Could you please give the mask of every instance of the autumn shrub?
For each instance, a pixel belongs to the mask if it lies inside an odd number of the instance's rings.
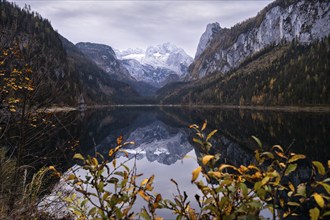
[[[37,218],[41,214],[38,209],[38,205],[41,197],[45,192],[48,187],[45,183],[49,180],[50,168],[41,164],[37,170],[32,163],[39,157],[32,152],[37,152],[31,147],[32,143],[42,143],[45,130],[49,132],[53,125],[49,118],[49,114],[45,114],[44,109],[40,109],[42,103],[35,104],[34,99],[37,89],[33,84],[33,75],[32,70],[25,58],[18,44],[13,44],[13,47],[5,48],[0,47],[0,219],[26,219]]]
[[[136,163],[132,168],[127,167],[124,163],[117,164],[115,156],[117,152],[121,151],[128,155],[122,148],[127,145],[133,143],[122,143],[122,137],[117,138],[117,144],[116,148],[110,150],[108,156],[113,159],[111,163],[100,154],[97,153],[95,157],[88,156],[84,157],[80,154],[75,154],[74,157],[81,164],[80,168],[84,169],[87,173],[84,177],[80,177],[77,173],[73,172],[66,177],[66,182],[76,191],[71,196],[64,198],[64,200],[73,214],[79,219],[135,219],[140,216],[146,219],[157,219],[155,211],[160,206],[159,203],[162,199],[160,195],[153,195],[153,185],[154,176],[145,179],[138,185],[137,178],[143,175],[137,173]],[[146,201],[146,206],[142,208],[141,213],[135,213],[132,209],[137,200],[138,195]],[[127,161],[131,159],[129,157]]]
[[[199,166],[193,170],[191,182],[198,189],[198,193],[191,198],[180,187],[174,179],[169,180],[176,186],[177,191],[172,198],[163,199],[161,195],[153,191],[154,175],[138,183],[137,178],[143,175],[138,174],[136,164],[132,167],[126,167],[125,162],[118,164],[115,156],[120,150],[127,154],[123,148],[125,145],[134,143],[122,143],[122,137],[117,139],[117,147],[109,151],[111,162],[98,153],[95,157],[88,156],[84,158],[81,154],[77,154],[73,157],[78,160],[80,168],[88,172],[84,177],[80,177],[77,173],[73,172],[66,177],[66,181],[76,192],[64,199],[73,215],[80,219],[162,219],[156,214],[158,209],[166,209],[170,211],[179,219],[258,219],[263,218],[260,211],[268,209],[272,215],[273,219],[284,219],[292,217],[304,217],[308,216],[312,219],[327,219],[330,215],[330,190],[329,179],[330,161],[326,167],[318,161],[311,162],[310,167],[311,173],[310,178],[306,181],[298,183],[292,181],[293,176],[300,168],[300,163],[308,163],[305,155],[292,153],[278,145],[273,146],[269,151],[263,148],[262,144],[258,138],[252,137],[260,146],[255,151],[255,158],[248,166],[240,165],[239,167],[229,164],[216,165],[221,155],[213,155],[207,154],[212,146],[210,140],[217,130],[205,135],[206,121],[201,128],[194,124],[189,127],[195,131],[196,136],[193,140],[201,151],[205,153],[198,160]],[[132,208],[137,201],[138,196],[147,202],[138,212],[134,212]],[[191,201],[196,200],[198,207],[192,207]]]

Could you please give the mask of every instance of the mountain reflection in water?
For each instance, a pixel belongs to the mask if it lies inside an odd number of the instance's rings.
[[[257,146],[250,136],[257,136],[262,142],[266,149],[276,144],[282,145],[285,150],[292,143],[291,152],[306,154],[310,160],[319,160],[325,163],[329,158],[329,138],[328,133],[330,126],[330,113],[282,112],[260,111],[213,108],[190,108],[168,107],[116,107],[91,110],[75,116],[75,123],[73,135],[80,140],[80,147],[76,150],[85,155],[94,155],[96,151],[108,156],[109,149],[116,147],[116,138],[122,135],[124,141],[134,141],[135,144],[126,146],[125,150],[131,156],[136,156],[137,160],[130,160],[127,165],[132,168],[135,162],[139,173],[143,173],[143,179],[155,174],[154,191],[162,194],[163,198],[172,198],[176,189],[169,179],[174,178],[182,191],[186,191],[191,201],[191,207],[197,207],[193,197],[198,191],[194,185],[190,183],[192,170],[199,166],[198,160],[204,153],[193,144],[192,139],[194,133],[188,127],[191,123],[202,124],[205,120],[209,121],[206,133],[218,128],[218,131],[211,141],[213,146],[210,152],[216,154],[220,153],[221,157],[217,163],[228,163],[238,166],[242,164],[247,165],[253,160],[254,150]],[[308,169],[302,168],[293,182],[308,178],[310,173]],[[167,210],[159,210],[158,214],[166,219],[175,217]],[[125,161],[124,153],[118,153],[117,163]],[[136,206],[144,204],[142,200]],[[135,207],[136,211],[142,207]]]
[[[86,112],[80,123],[80,138],[81,150],[83,154],[93,154],[95,145],[97,151],[106,155],[110,148],[114,147],[117,136],[123,135],[124,141],[135,141],[134,145],[127,146],[127,151],[131,154],[137,153],[139,158],[145,157],[151,162],[156,161],[160,163],[170,165],[181,159],[194,148],[190,131],[188,125],[195,123],[200,124],[207,118],[208,124],[208,131],[215,129],[219,130],[213,141],[214,152],[219,152],[226,161],[236,165],[243,164],[248,164],[253,156],[253,151],[256,145],[250,136],[255,135],[268,147],[278,144],[285,148],[293,142],[292,152],[307,154],[310,159],[323,161],[327,161],[329,154],[329,138],[328,133],[330,126],[330,113],[282,112],[260,111],[214,108],[206,109],[170,107],[132,107],[104,108]]]

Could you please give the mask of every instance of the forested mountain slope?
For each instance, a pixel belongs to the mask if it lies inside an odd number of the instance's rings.
[[[288,1],[278,0],[269,5],[254,17],[235,25],[231,28],[221,28],[218,23],[209,24],[205,32],[201,37],[194,62],[190,66],[185,83],[180,83],[169,85],[157,92],[161,103],[174,104],[215,104],[238,105],[317,105],[330,103],[329,80],[329,66],[330,2],[321,0],[303,1],[292,0]]]
[[[123,97],[132,96],[136,96],[136,92],[127,84],[113,80],[109,77],[98,67],[81,53],[73,44],[62,37],[53,29],[50,23],[47,19],[43,19],[38,13],[31,11],[29,7],[22,9],[12,3],[4,1],[0,1],[0,28],[1,32],[0,39],[1,52],[8,48],[16,48],[22,55],[22,62],[30,66],[32,70],[32,79],[35,89],[34,102],[39,104],[44,103],[51,104],[70,105],[74,106],[77,105],[79,97],[83,99],[89,104],[108,104],[121,102]],[[10,68],[11,62],[6,62],[7,66],[2,68]]]
[[[201,80],[188,83],[183,83],[175,85],[169,85],[161,89],[158,93],[161,103],[172,104],[222,104],[245,105],[305,105],[326,104],[330,103],[329,79],[330,65],[329,61],[330,53],[330,36],[325,39],[314,43],[310,45],[304,45],[298,44],[294,41],[289,44],[284,44],[280,46],[271,46],[245,60],[237,69],[233,70],[225,75],[215,73],[208,76]]]

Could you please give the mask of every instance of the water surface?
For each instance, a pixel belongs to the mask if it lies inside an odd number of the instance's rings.
[[[265,148],[278,144],[285,148],[292,144],[290,151],[307,155],[310,160],[319,160],[325,162],[330,158],[330,138],[328,134],[330,126],[330,113],[324,113],[265,111],[231,109],[211,108],[206,109],[200,108],[158,107],[131,107],[121,107],[90,110],[76,115],[76,122],[75,133],[80,141],[80,146],[77,150],[84,154],[94,154],[96,150],[107,156],[108,151],[115,146],[116,138],[122,134],[124,141],[135,141],[134,145],[126,146],[126,150],[131,156],[136,154],[138,172],[143,173],[145,178],[155,174],[155,191],[162,194],[163,198],[172,198],[175,187],[169,179],[174,178],[183,190],[185,190],[192,200],[197,190],[190,182],[191,178],[191,171],[198,166],[197,160],[201,153],[192,141],[193,132],[188,127],[191,123],[202,124],[205,118],[208,122],[207,133],[215,128],[219,130],[212,141],[213,145],[212,152],[221,154],[221,162],[233,164],[237,166],[243,164],[247,165],[251,162],[256,144],[251,138],[252,135],[257,136],[262,142]],[[159,215],[171,217],[170,213],[161,211]],[[120,154],[118,161],[124,160],[124,154]],[[132,161],[128,164],[133,165]]]

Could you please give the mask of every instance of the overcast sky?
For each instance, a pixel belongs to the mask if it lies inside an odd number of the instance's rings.
[[[263,8],[271,2],[271,0],[245,0],[235,1],[231,0],[225,1],[216,0],[210,1],[192,1],[184,0],[176,1],[172,0],[146,1],[136,0],[132,1],[124,0],[38,0],[31,1],[16,0],[12,0],[22,7],[26,4],[30,5],[32,10],[36,11],[49,20],[55,29],[65,37],[74,43],[81,42],[90,42],[106,44],[118,49],[137,48],[145,48],[150,45],[160,44],[164,42],[170,42],[184,49],[189,55],[194,56],[201,35],[205,30],[207,23],[218,22],[221,27],[230,27],[237,23],[254,16]]]

